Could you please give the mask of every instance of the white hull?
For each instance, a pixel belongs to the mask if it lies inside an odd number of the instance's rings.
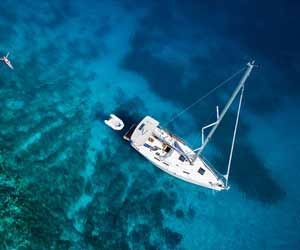
[[[179,171],[175,171],[175,169],[169,168],[167,168],[159,164],[147,157],[143,154],[137,149],[132,145],[132,146],[146,158],[154,165],[159,168],[163,171],[177,178],[190,183],[200,186],[215,190],[220,191],[229,189],[229,187],[222,186],[226,184],[217,184],[215,185],[207,184],[207,182],[201,181],[201,179],[200,178],[196,176],[192,177]]]
[[[175,177],[194,184],[219,191],[221,190],[228,189],[225,184],[223,177],[210,167],[198,156],[192,163],[190,159],[196,156],[192,149],[187,146],[180,140],[158,126],[158,122],[147,115],[134,130],[130,139],[132,147],[135,149],[153,164],[162,170]]]

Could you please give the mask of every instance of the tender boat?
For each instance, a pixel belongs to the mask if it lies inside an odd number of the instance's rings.
[[[106,125],[110,127],[114,130],[122,130],[124,128],[124,124],[122,120],[120,118],[113,114],[110,114],[110,115],[109,119],[104,121]]]

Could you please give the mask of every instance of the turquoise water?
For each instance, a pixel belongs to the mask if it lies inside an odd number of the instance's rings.
[[[186,1],[25,1],[3,0],[0,5],[0,53],[4,55],[9,51],[14,70],[0,64],[0,96],[1,100],[0,127],[0,249],[263,249],[300,249],[300,204],[298,183],[300,172],[297,157],[300,153],[298,125],[299,89],[299,33],[297,17],[298,2],[273,1],[272,6],[255,1],[242,1],[238,3]],[[259,67],[255,68],[247,83],[230,180],[231,189],[227,192],[216,192],[182,182],[164,173],[146,161],[121,138],[122,134],[116,133],[104,125],[103,120],[110,113],[115,113],[124,119],[127,127],[149,113],[165,125],[177,113],[255,58]],[[168,125],[169,129],[187,140],[193,146],[199,146],[201,127],[215,120],[215,105],[222,107],[238,78]],[[232,132],[234,114],[232,109],[206,152],[219,171],[224,171]]]

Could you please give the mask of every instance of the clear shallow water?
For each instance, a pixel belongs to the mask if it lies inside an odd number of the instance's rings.
[[[297,114],[299,91],[298,82],[299,64],[299,50],[296,42],[299,37],[295,12],[299,4],[293,3],[274,2],[272,7],[254,1],[231,5],[207,3],[171,1],[149,3],[145,1],[75,1],[24,2],[2,1],[0,5],[1,54],[10,51],[15,71],[10,71],[4,65],[0,66],[1,127],[0,188],[1,196],[0,249],[107,249],[299,249],[300,203],[297,183],[300,173],[296,157],[300,153],[297,128],[299,121]],[[125,119],[128,125],[148,113],[166,123],[176,113],[240,68],[253,57],[261,67],[255,69],[248,82],[234,159],[229,192],[216,193],[177,180],[165,174],[147,162],[124,142],[120,136],[103,125],[102,118],[113,111]],[[214,118],[214,104],[220,105],[229,92],[229,86],[168,126],[174,131],[194,144],[202,126]],[[232,123],[227,119],[214,138],[211,159],[219,169],[223,169]]]

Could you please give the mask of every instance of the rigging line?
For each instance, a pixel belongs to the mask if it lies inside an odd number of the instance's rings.
[[[226,84],[226,83],[232,79],[237,75],[244,71],[245,67],[243,67],[231,76],[219,84],[208,92],[193,103],[181,111],[166,123],[163,125],[166,126],[172,122],[180,116],[185,112],[207,97],[219,88]]]
[[[241,90],[240,98],[239,103],[238,110],[237,114],[236,119],[234,130],[232,141],[230,152],[230,154],[228,162],[227,171],[225,175],[224,174],[225,180],[225,186],[228,186],[228,179],[230,171],[232,159],[233,152],[235,143],[236,135],[239,119],[240,113],[242,102],[244,89],[245,87],[243,86]]]

